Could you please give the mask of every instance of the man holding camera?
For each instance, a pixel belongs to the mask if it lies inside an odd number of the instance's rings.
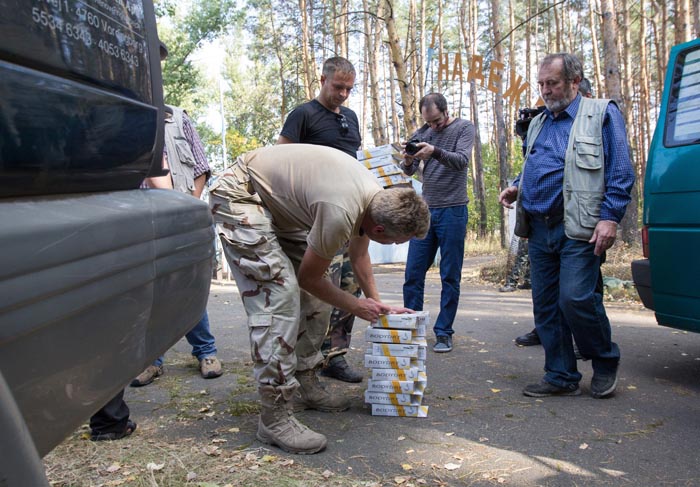
[[[423,309],[425,279],[426,273],[434,261],[438,248],[440,251],[440,274],[442,284],[440,310],[433,328],[437,340],[432,351],[439,353],[451,352],[452,348],[453,323],[456,315],[459,299],[467,221],[467,170],[474,142],[475,132],[473,124],[467,120],[451,117],[448,112],[446,98],[440,93],[431,93],[420,99],[419,108],[425,124],[412,135],[405,151],[401,167],[407,175],[414,175],[422,165],[423,197],[430,208],[431,224],[427,235],[423,240],[414,239],[410,240],[403,290],[405,307],[418,311]]]

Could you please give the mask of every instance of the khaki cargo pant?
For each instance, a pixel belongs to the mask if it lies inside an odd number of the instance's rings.
[[[248,327],[255,377],[259,384],[279,385],[296,383],[294,372],[315,368],[323,359],[320,349],[327,330],[332,307],[299,288],[295,272],[306,249],[306,231],[280,235],[275,232],[270,213],[262,205],[258,196],[252,192],[246,167],[237,161],[211,189],[210,204],[225,255],[235,280],[248,317]]]
[[[348,312],[339,308],[334,308],[331,315],[328,332],[322,346],[322,352],[325,357],[331,357],[337,354],[346,352],[350,345],[355,316]],[[336,286],[358,298],[363,293],[355,279],[348,252],[347,246],[334,257],[329,267],[328,274],[330,279]]]

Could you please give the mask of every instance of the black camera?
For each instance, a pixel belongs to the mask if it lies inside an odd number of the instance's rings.
[[[515,127],[515,132],[520,138],[524,140],[526,136],[531,120],[545,109],[545,105],[534,108],[523,108],[519,109],[519,118],[516,122]]]
[[[406,143],[405,150],[406,154],[413,155],[415,155],[420,149],[421,148],[416,145],[421,141],[417,139],[412,139]]]

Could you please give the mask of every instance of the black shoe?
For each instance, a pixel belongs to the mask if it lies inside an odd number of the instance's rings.
[[[321,369],[320,375],[351,383],[357,383],[363,381],[363,374],[360,373],[352,369],[350,365],[346,361],[344,356],[340,355],[331,359],[329,364]]]
[[[437,336],[436,339],[436,343],[433,347],[433,351],[437,353],[446,353],[452,351],[452,338],[449,336]]]
[[[518,285],[517,288],[523,290],[527,290],[531,289],[531,284],[528,282],[523,282],[523,283]]]
[[[513,292],[516,290],[516,286],[512,284],[507,284],[499,288],[499,292]]]
[[[612,396],[615,391],[617,383],[617,370],[613,374],[599,374],[594,372],[591,382],[591,393],[592,397],[600,399]]]
[[[540,339],[535,328],[532,331],[521,336],[518,336],[515,340],[516,344],[522,346],[531,346],[540,345],[541,343]]]
[[[567,396],[576,396],[582,394],[577,384],[574,388],[564,388],[558,387],[543,380],[543,381],[537,384],[531,384],[526,386],[523,390],[523,395],[531,397]]]
[[[122,432],[114,432],[100,433],[96,431],[91,431],[90,441],[113,441],[121,439],[129,436],[136,430],[137,426],[135,422],[131,420],[127,420],[127,424],[125,428]]]

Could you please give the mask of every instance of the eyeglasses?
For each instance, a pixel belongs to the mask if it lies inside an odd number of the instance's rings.
[[[340,134],[344,136],[348,133],[349,129],[349,125],[345,115],[341,114],[337,114],[336,118],[340,125]]]

